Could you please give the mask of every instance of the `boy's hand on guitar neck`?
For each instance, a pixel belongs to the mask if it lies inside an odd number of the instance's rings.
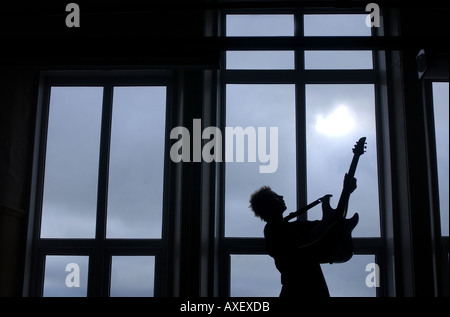
[[[325,225],[329,225],[342,218],[344,210],[333,210],[328,208],[324,208],[323,211],[322,221]],[[357,182],[356,178],[352,177],[350,177],[347,172],[344,177],[343,186],[343,192],[346,198],[348,204],[348,197],[357,187]],[[321,199],[327,201],[326,205],[329,205],[329,200],[332,195],[326,195]]]
[[[347,173],[346,173],[344,177],[343,185],[344,189],[345,190],[349,193],[352,193],[357,187],[357,182],[356,178],[352,177],[349,177]]]

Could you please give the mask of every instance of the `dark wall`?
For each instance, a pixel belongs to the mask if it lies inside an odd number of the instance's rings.
[[[131,67],[172,67],[218,64],[218,52],[210,52],[208,47],[196,44],[204,33],[204,8],[195,1],[173,2],[175,1],[139,1],[131,0],[122,2],[90,1],[74,1],[80,7],[80,27],[67,28],[65,20],[69,12],[65,12],[65,6],[71,1],[47,2],[26,4],[8,4],[0,12],[0,39],[4,48],[2,54],[5,58],[0,59],[0,67],[29,67],[64,68],[124,66]]]
[[[35,118],[39,77],[39,73],[34,71],[2,71],[0,74],[0,205],[22,210],[27,210],[29,203],[29,193],[34,137]]]
[[[34,137],[35,117],[36,111],[39,73],[34,71],[1,71],[0,76],[0,296],[21,296],[24,260],[27,217],[30,200],[30,190]]]

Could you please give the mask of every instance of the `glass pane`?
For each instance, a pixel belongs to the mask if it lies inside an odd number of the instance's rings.
[[[87,296],[88,264],[89,259],[88,256],[74,256],[52,255],[47,255],[45,261],[44,285],[43,294],[44,297],[83,297]]]
[[[110,161],[107,222],[107,238],[161,238],[162,216],[163,182],[166,97],[166,87],[114,87]]]
[[[365,21],[368,14],[306,14],[304,17],[304,35],[307,36],[371,36],[371,28],[368,27]]]
[[[273,14],[269,15],[260,15],[256,14],[250,15],[236,15],[227,15],[226,20],[226,35],[229,36],[294,36],[294,15],[277,15]]]
[[[276,268],[273,259],[267,255],[231,255],[231,266],[230,289],[230,293],[231,297],[278,297],[281,290],[281,281],[280,274]]]
[[[294,51],[228,51],[226,57],[227,69],[240,69],[245,70],[254,69],[252,70],[261,69],[279,69],[277,70],[286,69],[295,69],[294,55]]]
[[[372,56],[372,51],[305,51],[305,69],[318,69],[316,70],[325,69],[373,69]]]
[[[379,276],[379,269],[375,262],[375,255],[354,255],[348,262],[336,264],[321,264],[322,270],[325,277],[330,294],[333,297],[376,297],[376,288],[380,285]]]
[[[436,82],[432,84],[433,94],[435,128],[436,142],[436,149],[438,170],[439,192],[439,199],[441,222],[441,232],[442,236],[449,236],[449,83],[440,83]]]
[[[263,237],[264,222],[255,217],[249,206],[250,195],[261,186],[267,185],[284,197],[288,208],[295,211],[296,205],[296,172],[295,125],[295,85],[227,85],[226,96],[226,129],[234,131],[234,136],[225,137],[226,182],[225,180],[225,236],[256,237]],[[237,137],[245,138],[246,142],[239,143]],[[260,151],[267,154],[267,158],[261,155]],[[238,161],[237,154],[244,156]]]
[[[41,238],[92,238],[95,234],[95,225],[97,201],[97,191],[100,135],[103,91],[103,87],[52,87],[50,99],[44,187],[42,213]]]
[[[352,150],[356,142],[362,137],[367,137],[367,151],[360,157],[355,176],[357,180],[357,189],[351,194],[347,217],[351,217],[355,212],[359,212],[359,223],[353,231],[353,236],[365,237],[370,236],[379,237],[380,231],[378,195],[375,108],[374,86],[370,84],[338,85],[306,85],[307,159],[307,175],[308,201],[313,201],[327,194],[332,194],[331,207],[335,208],[342,190],[344,174],[348,172],[353,156]],[[322,219],[321,207],[310,210],[308,219]]]
[[[110,293],[110,297],[152,297],[154,294],[155,256],[112,256],[111,282]]]

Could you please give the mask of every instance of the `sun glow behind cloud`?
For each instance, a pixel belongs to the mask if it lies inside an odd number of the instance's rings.
[[[351,132],[355,127],[355,120],[351,113],[345,105],[340,105],[332,112],[325,117],[321,114],[318,115],[315,127],[317,131],[331,137],[333,136],[337,137],[345,135]]]

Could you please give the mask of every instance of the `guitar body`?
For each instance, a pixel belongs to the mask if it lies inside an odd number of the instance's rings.
[[[332,228],[331,236],[335,235],[334,236],[335,245],[331,252],[332,252],[332,263],[341,263],[346,262],[352,258],[353,254],[353,248],[352,231],[356,226],[359,220],[359,216],[356,212],[351,218],[347,219],[342,219],[337,222],[334,229]]]
[[[330,203],[330,199],[331,195],[326,195],[322,200],[323,217],[326,219],[332,219],[332,222],[328,228],[328,229],[321,241],[323,251],[324,249],[323,257],[320,262],[323,263],[342,263],[351,259],[353,255],[353,249],[352,232],[358,223],[359,221],[359,216],[357,212],[349,219],[343,217],[343,211],[341,210],[331,208]]]

